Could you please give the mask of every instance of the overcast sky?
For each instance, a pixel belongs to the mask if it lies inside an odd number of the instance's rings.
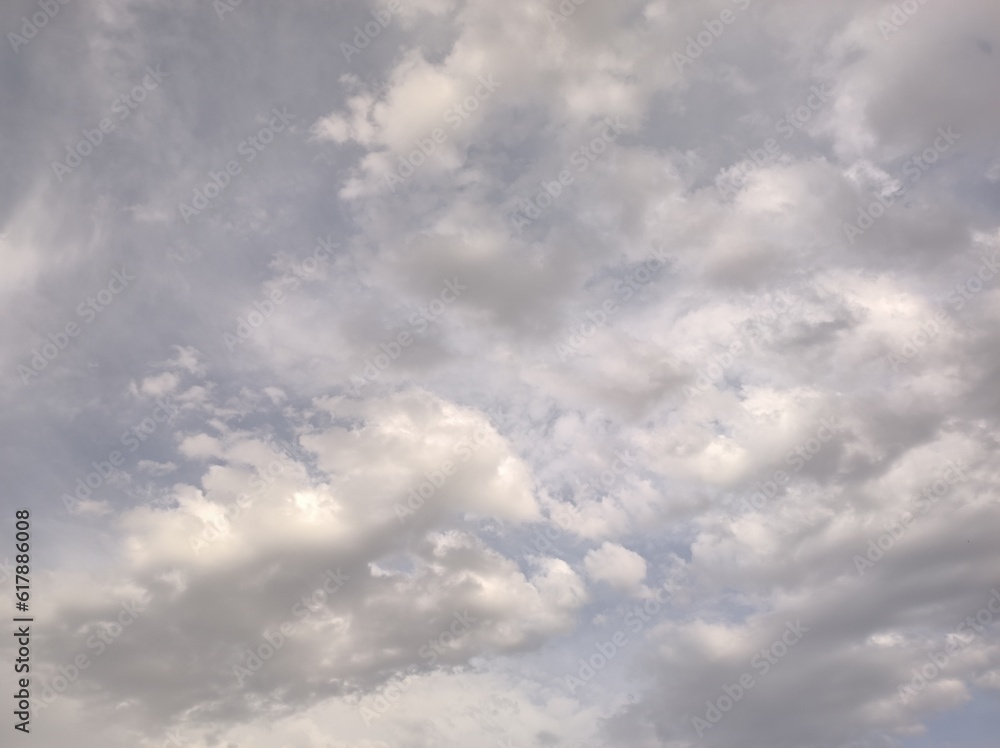
[[[26,745],[66,748],[757,748],[994,748],[1000,721],[1000,511],[996,502],[1000,357],[1000,6],[993,0],[371,0],[175,0],[8,0],[0,10],[1,249],[2,592],[14,600],[14,509],[31,509],[31,735],[14,734],[9,695],[3,732]],[[17,641],[4,636],[0,650],[9,664]],[[3,692],[15,688],[15,673],[4,665]]]

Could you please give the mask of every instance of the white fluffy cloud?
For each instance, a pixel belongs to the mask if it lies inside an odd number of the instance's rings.
[[[618,544],[604,542],[599,548],[589,551],[584,558],[584,567],[587,573],[592,579],[605,582],[612,586],[630,592],[635,592],[640,590],[647,573],[647,565],[642,556]]]

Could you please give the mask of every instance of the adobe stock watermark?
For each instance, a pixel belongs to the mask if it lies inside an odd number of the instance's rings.
[[[243,0],[213,0],[213,8],[220,20],[224,20],[225,15],[235,11],[243,2]]]
[[[455,611],[452,616],[453,620],[447,629],[427,641],[418,651],[419,656],[428,661],[428,666],[432,667],[451,647],[473,628],[473,624],[479,623],[481,619],[469,614],[468,608],[461,611]],[[404,679],[387,684],[380,693],[372,699],[371,706],[360,704],[359,711],[367,727],[383,716],[384,716],[409,688],[411,684]]]
[[[795,306],[795,302],[789,300],[782,292],[775,294],[768,309],[744,322],[738,328],[741,336],[730,344],[725,352],[713,355],[706,366],[697,373],[695,383],[684,388],[685,397],[692,398],[699,396],[709,390],[713,384],[721,380],[726,372],[741,358],[751,350],[752,345],[764,337],[764,332]]]
[[[293,266],[291,270],[294,277],[283,278],[286,288],[274,288],[263,298],[253,302],[253,310],[248,312],[243,316],[238,316],[234,333],[225,332],[222,339],[230,353],[251,338],[275,312],[278,307],[286,301],[285,293],[293,291],[299,287],[303,281],[308,280],[317,273],[321,265],[332,259],[332,251],[340,245],[330,241],[331,233],[326,239],[318,238],[316,247],[311,255]]]
[[[534,534],[529,540],[531,547],[522,543],[519,550],[521,557],[526,558],[545,553],[552,549],[554,542],[561,538],[565,532],[571,531],[573,524],[572,517],[561,503],[549,515],[549,524],[544,527],[536,527]],[[597,498],[600,492],[608,490],[620,482],[621,478],[629,473],[635,461],[635,456],[623,450],[616,450],[608,469],[603,470],[596,480],[584,483],[577,496],[579,501],[591,497]],[[576,545],[583,539],[579,536],[573,544]]]
[[[803,103],[793,108],[786,110],[785,115],[775,123],[775,130],[784,135],[784,139],[790,139],[797,131],[801,131],[812,119],[815,115],[823,109],[830,100],[831,92],[827,90],[824,84],[811,86],[809,94]]]
[[[371,707],[364,704],[359,705],[359,712],[366,726],[370,726],[390,710],[393,705],[398,702],[402,695],[408,692],[412,685],[411,681],[404,677],[388,683],[382,688],[380,693],[371,698]]]
[[[404,330],[398,333],[394,340],[380,345],[381,352],[370,358],[366,358],[365,365],[360,374],[355,374],[350,377],[352,394],[360,394],[363,389],[378,379],[381,375],[415,340],[414,334],[423,334],[430,326],[438,321],[450,305],[454,303],[467,288],[457,277],[444,282],[444,287],[437,298],[431,300],[426,307],[421,307],[408,318],[409,325],[414,329],[415,333]]]
[[[691,721],[700,739],[705,732],[719,723],[759,681],[749,669],[731,684],[723,686],[721,695],[715,699],[706,702],[706,710],[703,717],[693,717]],[[788,620],[783,634],[749,660],[751,668],[760,672],[759,678],[764,676],[785,657],[810,629],[802,625],[799,619],[794,623]]]
[[[539,182],[542,189],[532,198],[517,198],[517,210],[509,214],[508,218],[520,235],[524,228],[540,217],[563,193],[565,189],[574,183],[577,174],[583,174],[614,143],[626,128],[619,116],[605,119],[605,129],[588,143],[575,150],[571,155],[565,168],[561,169],[553,180]],[[569,169],[570,166],[576,167],[576,174]]]
[[[486,444],[490,437],[492,426],[482,424],[471,436],[460,439],[452,447],[450,451],[457,460],[445,460],[436,468],[424,473],[424,480],[415,488],[410,488],[405,501],[394,503],[394,511],[399,522],[403,524],[426,504],[468,460]]]
[[[522,543],[520,547],[520,555],[525,558],[545,553],[553,548],[553,543],[562,537],[564,533],[572,529],[572,518],[566,509],[559,507],[549,514],[550,523],[544,529],[536,527],[534,536],[528,539],[532,546]],[[581,539],[579,537],[574,545],[579,543]]]
[[[921,323],[918,331],[905,339],[900,349],[887,354],[889,362],[894,372],[898,372],[901,367],[911,362],[925,349],[944,332],[942,326],[949,317],[949,310],[943,304],[951,305],[951,314],[959,312],[982,291],[986,288],[988,283],[1000,273],[1000,252],[995,252],[991,259],[984,254],[980,256],[980,266],[964,280],[956,284],[955,288],[935,314]]]
[[[927,515],[938,502],[950,492],[952,487],[969,479],[960,465],[949,461],[942,477],[922,489],[918,494],[913,510],[905,510],[897,520],[884,522],[885,532],[874,538],[869,539],[865,556],[856,554],[853,559],[858,574],[863,577],[907,532],[918,518]]]
[[[823,418],[814,434],[787,452],[784,461],[791,469],[791,474],[782,469],[775,469],[770,478],[755,484],[750,494],[743,497],[742,501],[737,505],[738,513],[728,515],[732,521],[742,515],[746,515],[758,510],[762,510],[778,493],[781,487],[790,483],[792,476],[800,472],[810,461],[816,457],[826,444],[832,441],[842,430],[835,417]]]
[[[952,132],[952,127],[937,129],[938,134],[931,145],[908,159],[903,166],[903,174],[908,177],[911,184],[915,184],[946,153],[962,138],[961,134]],[[888,194],[878,194],[868,206],[859,208],[855,223],[843,222],[842,226],[845,236],[852,245],[878,222],[887,213],[888,209],[896,204],[896,200],[906,194],[908,188],[904,185]]]
[[[900,368],[914,360],[922,350],[927,347],[942,334],[942,324],[946,322],[949,316],[947,309],[941,308],[932,317],[923,321],[916,332],[906,338],[898,351],[890,351],[887,355],[888,361],[894,372],[898,372]]]
[[[780,145],[775,138],[768,138],[758,147],[748,148],[744,153],[744,158],[726,171],[724,176],[716,180],[716,188],[721,198],[734,197],[745,186],[750,177],[764,167],[776,161],[783,153]],[[832,94],[822,85],[814,85],[802,104],[786,110],[785,115],[776,122],[774,129],[787,140],[800,131],[829,103]]]
[[[926,4],[927,0],[905,0],[901,3],[897,3],[892,6],[892,12],[888,18],[882,18],[877,22],[877,26],[882,35],[883,41],[887,41],[891,36],[901,30],[904,25],[920,10],[921,6]]]
[[[419,138],[414,141],[415,148],[408,154],[398,156],[398,170],[391,170],[385,177],[386,185],[391,193],[395,192],[396,187],[414,175],[433,153],[450,138],[451,134],[439,126],[432,131],[427,138]],[[462,126],[467,119],[487,101],[501,84],[493,79],[493,74],[478,77],[479,86],[460,102],[448,107],[442,116],[445,123],[451,125],[452,133]]]
[[[928,656],[928,662],[919,668],[912,668],[912,677],[909,683],[898,686],[898,695],[903,704],[907,704],[921,692],[945,670],[954,655],[972,644],[978,635],[984,633],[994,619],[994,615],[1000,613],[1000,592],[995,588],[991,590],[992,595],[985,606],[962,621],[948,637],[944,649],[933,652]],[[969,639],[962,639],[965,634]]]
[[[222,516],[204,521],[205,525],[200,532],[189,536],[189,543],[196,555],[200,554],[207,546],[223,536],[233,521],[245,511],[253,506],[254,501],[284,473],[286,466],[296,463],[294,459],[288,452],[283,450],[269,438],[264,441],[280,459],[273,459],[263,469],[258,471],[248,479],[253,493],[242,492],[231,502],[222,507]]]
[[[746,183],[747,179],[761,168],[770,163],[782,152],[780,146],[775,138],[767,138],[760,148],[749,147],[745,152],[746,158],[740,160],[737,165],[728,170],[725,177],[716,180],[716,188],[721,197],[726,198],[737,195],[739,191]]]
[[[985,254],[981,255],[979,267],[963,281],[957,284],[946,301],[953,306],[955,312],[962,311],[968,303],[984,289],[986,283],[994,279],[1000,272],[1000,251],[994,253],[992,258],[988,258]]]
[[[81,131],[85,139],[66,147],[65,163],[55,160],[51,162],[52,170],[61,184],[66,176],[71,173],[104,142],[105,136],[115,132],[117,124],[111,117],[103,117],[93,129],[85,129]],[[112,102],[111,113],[118,114],[119,121],[123,121],[129,117],[147,97],[152,92],[171,74],[161,71],[158,64],[154,69],[148,66],[146,68],[147,73],[140,82],[127,93],[120,95]]]
[[[576,675],[568,675],[564,677],[564,683],[572,696],[577,690],[590,682],[616,658],[634,639],[629,637],[623,629],[619,629],[605,641],[596,641],[593,646],[596,652],[579,658]],[[666,589],[660,587],[653,596],[646,599],[642,605],[636,605],[625,617],[623,622],[629,627],[634,635],[638,635],[666,605],[669,597]]]
[[[608,490],[618,484],[623,476],[629,473],[635,462],[635,456],[623,450],[614,450],[615,459],[611,461],[609,467],[601,472],[597,479],[584,484],[578,495],[581,499],[592,496],[597,497],[600,492]]]
[[[472,624],[477,623],[480,619],[469,614],[468,608],[460,612],[456,611],[453,615],[453,621],[447,629],[420,647],[417,653],[421,658],[427,660],[428,666],[432,667],[440,657],[446,654],[450,648],[472,629]]]
[[[552,29],[555,30],[560,26],[568,22],[569,18],[575,14],[579,7],[586,3],[589,0],[561,0],[555,11],[546,9],[546,16]]]
[[[385,9],[372,8],[370,12],[375,20],[365,23],[363,27],[354,26],[355,35],[352,40],[354,45],[341,42],[340,48],[347,62],[350,63],[351,57],[358,54],[370,44],[389,24],[395,14],[399,13],[401,6],[400,0],[389,0]]]
[[[415,488],[410,489],[404,502],[396,502],[393,507],[398,520],[403,523],[425,506],[426,502],[460,469],[461,465],[451,460],[445,460],[436,468],[423,473],[424,480]],[[491,427],[498,431],[497,425],[511,423],[510,419],[500,412],[497,406],[486,411],[485,415],[490,421],[487,425],[481,426],[469,437],[464,437],[453,444],[450,453],[461,459],[461,463],[467,462],[488,441]]]
[[[323,583],[308,595],[302,597],[290,610],[296,620],[289,619],[281,623],[275,632],[265,631],[262,637],[264,641],[255,648],[247,648],[241,653],[245,656],[243,664],[234,665],[233,670],[239,686],[243,686],[246,680],[258,672],[283,646],[286,641],[291,638],[300,625],[314,613],[322,609],[329,597],[339,591],[350,578],[339,569],[326,571]]]
[[[178,210],[185,223],[189,224],[192,219],[208,208],[213,201],[218,198],[230,184],[235,176],[242,174],[244,165],[252,163],[275,139],[276,134],[285,131],[296,116],[287,112],[287,108],[283,107],[279,110],[276,106],[271,111],[272,116],[267,125],[261,128],[254,134],[241,141],[235,151],[244,158],[242,165],[237,159],[231,159],[218,172],[209,170],[207,182],[193,190],[190,205],[184,202],[178,203]]]
[[[63,493],[61,499],[67,511],[72,514],[94,505],[90,500],[94,492],[100,489],[125,462],[125,454],[120,450],[113,450],[102,461],[92,461],[93,470],[75,481],[75,490],[73,494]],[[133,453],[151,436],[156,432],[161,424],[167,423],[179,412],[179,408],[165,397],[156,398],[156,406],[150,415],[121,434],[120,440],[123,447],[127,447],[129,452]]]
[[[502,748],[521,748],[511,738],[504,735],[511,729],[511,722],[515,721],[517,713],[517,706],[512,700],[500,697],[493,694],[488,702],[479,702],[466,711],[476,724],[496,738],[496,745]]]
[[[92,650],[93,654],[89,658],[86,652],[80,652],[68,663],[57,667],[57,674],[47,681],[42,679],[40,692],[32,700],[32,713],[36,715],[49,706],[75,682],[79,679],[81,673],[93,664],[91,657],[96,658],[102,655],[147,609],[149,603],[135,598],[128,603],[121,603],[119,612],[113,621],[102,620],[97,630],[88,636],[85,643],[88,650]]]
[[[20,35],[10,31],[7,36],[15,53],[19,53],[19,49],[37,36],[41,29],[46,27],[49,23],[60,11],[62,6],[68,5],[71,0],[39,0],[38,5],[40,9],[29,17],[23,15]]]
[[[177,748],[189,748],[192,744],[190,738],[182,734],[183,727],[180,726],[175,728],[167,730],[165,733],[168,743],[162,744],[161,748],[166,748],[167,744],[177,746]]]
[[[724,8],[719,14],[718,18],[704,21],[703,25],[705,29],[692,36],[687,37],[686,55],[677,52],[673,53],[673,61],[678,72],[683,72],[684,67],[693,65],[695,60],[699,59],[737,18],[736,13],[728,8]],[[730,0],[739,12],[745,11],[751,4],[751,0]]]
[[[570,334],[561,342],[555,344],[555,350],[563,364],[581,350],[598,329],[609,324],[610,320],[622,308],[619,304],[631,299],[646,285],[653,281],[661,270],[669,265],[669,256],[659,247],[650,252],[651,257],[643,262],[638,269],[627,274],[623,280],[616,283],[614,290],[619,297],[609,296],[602,300],[595,310],[588,310],[585,314],[586,319],[572,328]]]
[[[28,366],[21,364],[17,367],[22,384],[28,384],[33,378],[37,377],[69,346],[70,340],[80,335],[83,328],[76,321],[70,321],[54,333],[48,333],[46,342],[31,350],[32,356]],[[128,273],[124,266],[119,270],[113,270],[106,285],[94,294],[78,304],[75,310],[77,316],[84,320],[84,325],[91,325],[103,311],[112,304],[116,297],[123,293],[136,278]]]

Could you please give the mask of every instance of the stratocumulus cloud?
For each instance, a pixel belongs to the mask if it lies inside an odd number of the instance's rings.
[[[1000,328],[1000,151],[1000,6],[988,0],[845,0],[828,4],[735,0],[372,0],[363,3],[11,0],[0,11],[5,38],[0,302],[5,306],[0,597],[13,627],[1,641],[6,734],[26,745],[74,748],[321,748],[573,746],[577,748],[994,748],[1000,675],[996,470]]]

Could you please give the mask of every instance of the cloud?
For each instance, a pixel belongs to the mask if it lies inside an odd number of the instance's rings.
[[[599,548],[589,551],[584,558],[584,566],[589,576],[596,581],[606,582],[613,587],[632,593],[640,591],[647,572],[646,562],[641,555],[620,545],[605,542]]]
[[[908,699],[901,691],[991,598],[997,564],[995,482],[1000,227],[996,217],[997,5],[985,1],[804,4],[734,0],[594,2],[447,0],[375,5],[210,3],[67,3],[9,56],[1,74],[6,181],[0,187],[1,306],[8,324],[0,349],[5,508],[32,510],[32,656],[33,731],[41,743],[76,747],[525,745],[906,748],[923,744],[990,746],[1000,669],[991,620]],[[31,0],[0,9],[0,29],[19,34],[43,9]],[[150,70],[168,74],[134,108],[117,106]],[[348,60],[341,47],[372,22],[381,28]],[[13,594],[15,554],[6,548],[0,583]],[[91,151],[68,174],[52,167],[81,149]],[[273,111],[288,112],[288,127],[272,132]]]

